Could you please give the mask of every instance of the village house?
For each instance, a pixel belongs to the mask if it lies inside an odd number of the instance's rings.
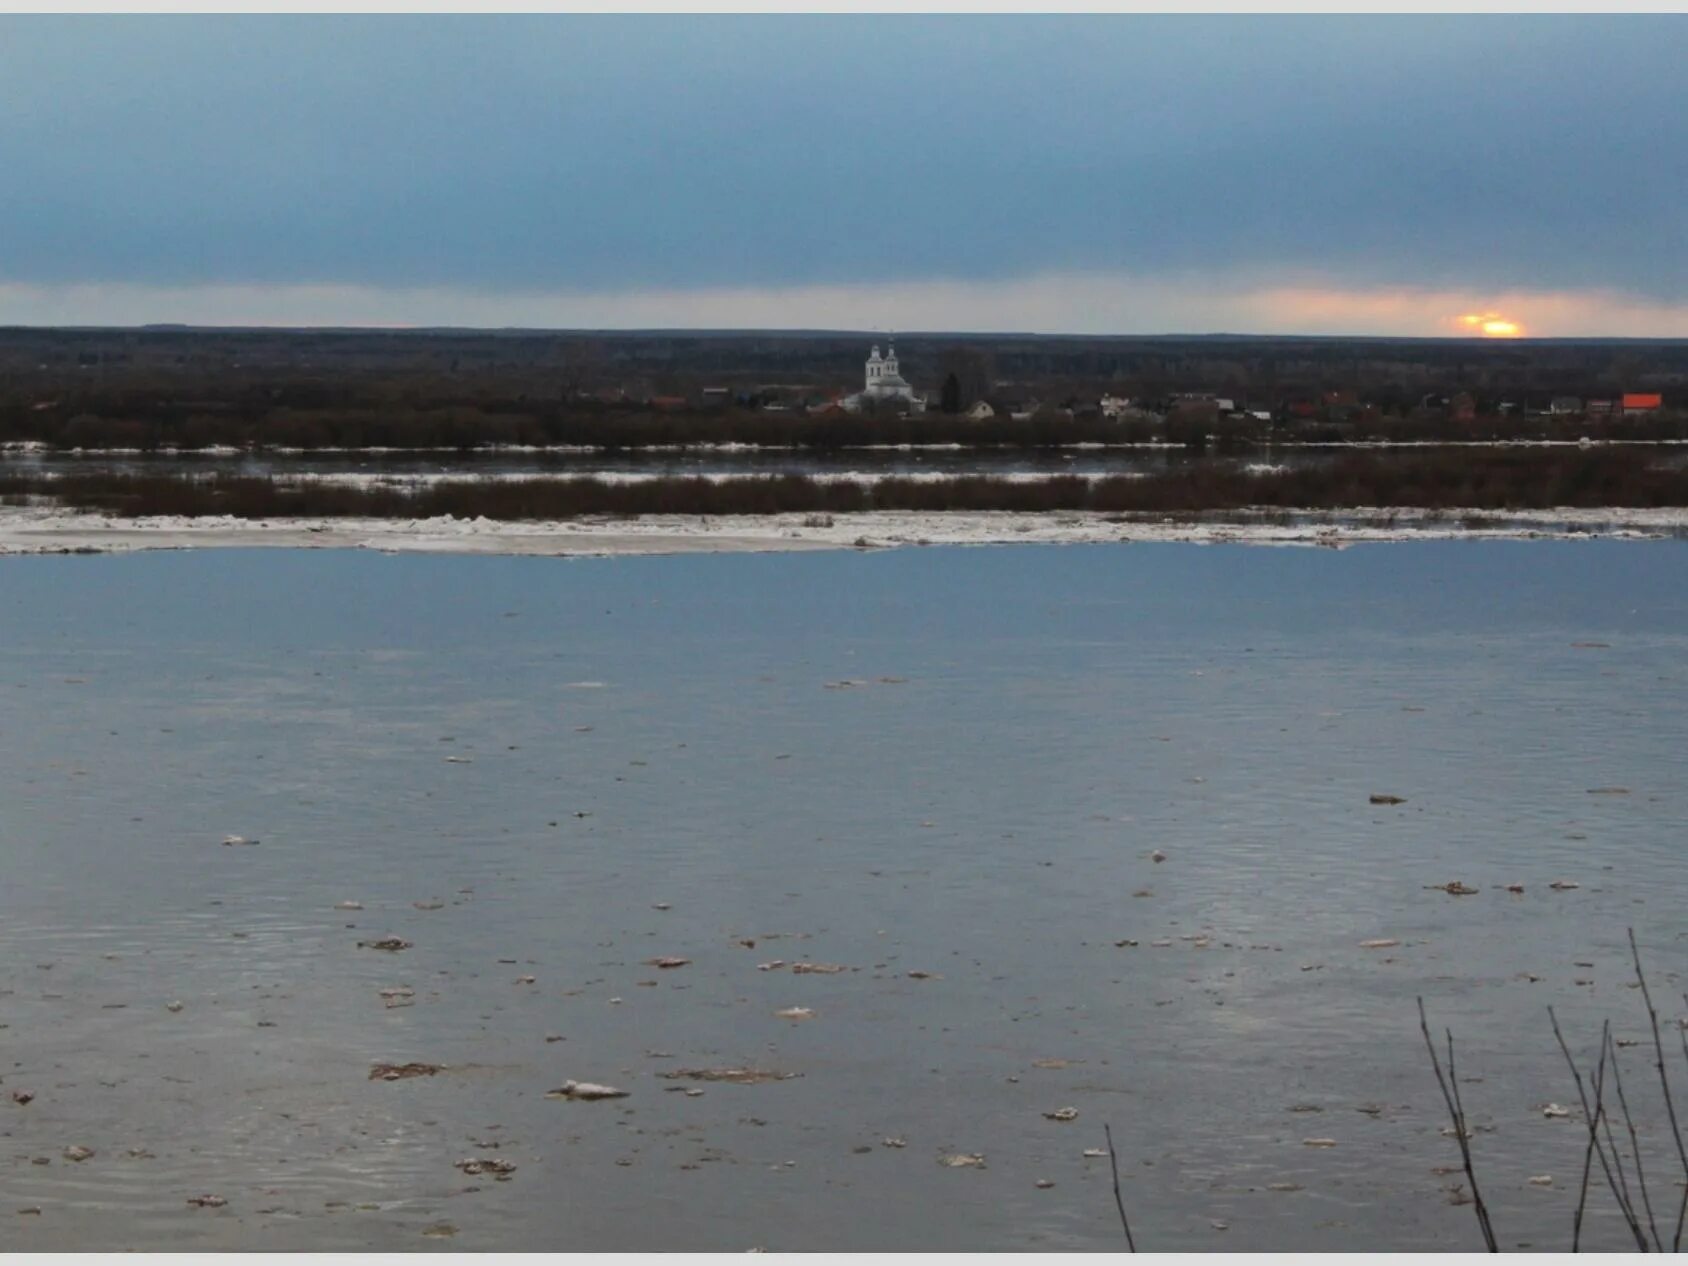
[[[774,383],[756,385],[742,401],[750,407],[769,412],[790,412],[804,406],[812,400],[812,388],[802,384]]]
[[[1658,393],[1624,393],[1621,400],[1621,408],[1624,416],[1639,416],[1657,413],[1662,407],[1662,395]]]
[[[1042,402],[1022,386],[1008,381],[1000,381],[995,384],[987,397],[979,402],[987,405],[992,411],[991,416],[1023,421],[1032,417],[1042,406]]]

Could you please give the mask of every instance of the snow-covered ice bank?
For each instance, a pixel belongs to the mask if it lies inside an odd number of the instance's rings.
[[[557,555],[597,555],[782,551],[922,545],[992,545],[1016,543],[1186,542],[1339,547],[1362,543],[1433,539],[1623,538],[1642,539],[1688,536],[1688,509],[1560,509],[1520,512],[1360,509],[1336,511],[1244,511],[1181,519],[1082,512],[876,512],[837,515],[647,516],[637,519],[586,518],[549,522],[501,522],[484,519],[244,519],[229,517],[115,517],[40,507],[0,507],[0,555],[226,547],[361,548],[385,551]]]

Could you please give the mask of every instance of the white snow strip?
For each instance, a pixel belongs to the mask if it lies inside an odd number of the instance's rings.
[[[1370,508],[1333,511],[1245,511],[1187,519],[1091,512],[878,512],[826,515],[647,516],[637,519],[595,518],[542,522],[497,522],[486,519],[251,519],[165,516],[130,519],[51,508],[0,506],[0,555],[230,547],[358,548],[395,552],[585,555],[746,552],[940,545],[1060,544],[1156,542],[1342,547],[1352,544],[1437,539],[1653,539],[1688,535],[1688,509],[1559,509],[1521,513]]]
[[[597,481],[606,484],[635,484],[674,479],[701,479],[715,484],[746,479],[802,477],[818,484],[873,484],[887,479],[918,483],[940,483],[962,478],[981,477],[1004,483],[1040,483],[1056,477],[1092,481],[1108,478],[1144,478],[1145,471],[1077,472],[1054,468],[1000,472],[914,471],[761,471],[752,469],[733,471],[654,470],[650,471],[557,471],[321,472],[288,472],[265,476],[278,485],[318,485],[407,490],[449,484]],[[1282,467],[1262,467],[1250,473],[1265,473],[1287,469]]]
[[[202,457],[329,455],[414,455],[471,452],[481,454],[600,454],[611,450],[599,445],[567,445],[483,444],[464,449],[460,447],[329,446],[309,448],[267,445],[246,449],[220,445],[191,448],[167,446],[146,450],[134,447],[53,449],[42,441],[0,441],[0,455],[55,453],[70,456],[133,456]],[[1577,439],[1454,440],[1450,439],[1249,442],[1249,446],[1266,451],[1304,449],[1414,449],[1459,448],[1488,449],[1594,447],[1661,447],[1688,446],[1688,439],[1626,439],[1585,437]],[[736,442],[699,443],[638,446],[622,451],[644,453],[741,453],[800,451],[799,445],[752,444]],[[1024,448],[1018,444],[969,444],[946,442],[925,444],[869,444],[840,446],[849,451],[902,452],[953,452],[974,449],[989,451]],[[1071,450],[1177,450],[1185,445],[1162,440],[1130,442],[1076,441],[1048,447]]]

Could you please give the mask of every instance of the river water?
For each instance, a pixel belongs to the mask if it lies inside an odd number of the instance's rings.
[[[1504,1247],[1566,1248],[1582,1160],[1582,1125],[1542,1111],[1577,1099],[1546,1019],[1552,1004],[1581,1056],[1608,1017],[1624,1042],[1648,1036],[1623,937],[1635,927],[1667,1025],[1683,1014],[1688,638],[1688,542],[1450,542],[1321,551],[1134,545],[578,560],[281,550],[0,559],[0,1219],[13,1249],[1116,1249],[1121,1242],[1102,1139],[1111,1124],[1138,1246],[1174,1250],[1479,1249],[1473,1210],[1449,1202],[1459,1160],[1417,1029],[1415,996],[1454,1031],[1480,1179]],[[1679,1188],[1645,1045],[1621,1051],[1660,1220],[1673,1223]],[[1585,1246],[1626,1245],[1610,1196],[1596,1191]],[[750,1085],[661,1076],[731,1066],[787,1075]],[[632,1093],[603,1103],[546,1098],[570,1078]],[[436,1076],[370,1081],[372,1063],[441,1064]],[[475,1156],[516,1165],[505,1182],[454,1167]],[[358,946],[391,935],[413,943],[399,953]]]

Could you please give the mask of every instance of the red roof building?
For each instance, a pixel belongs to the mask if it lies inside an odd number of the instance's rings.
[[[1662,408],[1662,395],[1658,393],[1625,393],[1622,397],[1621,407],[1625,414],[1634,414],[1656,412]]]

